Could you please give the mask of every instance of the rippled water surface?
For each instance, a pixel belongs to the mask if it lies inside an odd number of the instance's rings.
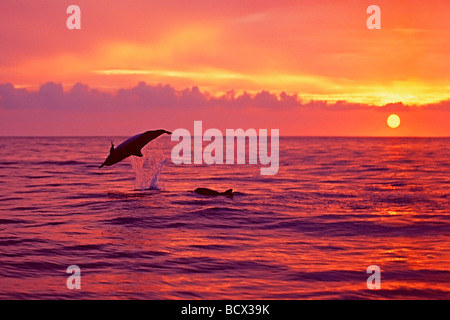
[[[259,165],[174,165],[169,158],[173,142],[163,135],[144,149],[145,159],[132,158],[113,167],[98,169],[109,151],[109,137],[45,138],[0,138],[0,298],[149,299],[277,299],[421,298],[450,299],[450,195],[450,139],[388,138],[280,138],[280,170],[276,176],[261,176]],[[66,286],[68,265],[78,265],[81,269],[81,290],[69,290]],[[207,187],[222,191],[232,188],[237,192],[233,198],[200,196],[190,191],[198,187]],[[378,265],[381,269],[381,290],[367,290],[368,265]],[[114,137],[117,144],[125,138]],[[147,187],[160,190],[141,190]]]

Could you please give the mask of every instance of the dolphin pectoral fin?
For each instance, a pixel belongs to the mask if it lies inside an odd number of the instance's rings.
[[[138,157],[143,157],[143,155],[141,151],[142,150],[137,150],[136,152],[131,155],[134,155]]]

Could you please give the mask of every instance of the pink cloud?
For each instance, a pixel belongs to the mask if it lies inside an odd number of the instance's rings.
[[[50,82],[40,86],[37,90],[17,88],[10,84],[0,84],[0,135],[89,135],[126,134],[155,127],[166,127],[171,130],[180,127],[190,128],[194,120],[204,120],[205,126],[221,128],[279,128],[282,135],[411,135],[450,136],[447,120],[450,110],[450,100],[422,106],[406,105],[400,103],[377,106],[340,101],[333,103],[325,101],[302,101],[296,94],[292,95],[286,93],[276,94],[265,90],[254,94],[230,92],[217,96],[194,87],[178,90],[169,85],[149,85],[142,82],[131,88],[123,88],[113,92],[104,92],[79,83],[69,88],[65,88],[60,84]],[[391,113],[399,113],[403,121],[399,130],[393,131],[386,126],[385,118]]]

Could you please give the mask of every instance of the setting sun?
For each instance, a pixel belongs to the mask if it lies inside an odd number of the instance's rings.
[[[391,114],[387,119],[387,123],[389,127],[394,129],[398,127],[400,124],[400,118],[399,116],[395,114]]]

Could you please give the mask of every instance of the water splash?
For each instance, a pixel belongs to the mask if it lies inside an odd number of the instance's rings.
[[[135,189],[140,190],[160,190],[164,189],[164,183],[160,179],[163,167],[167,160],[161,150],[150,149],[142,150],[144,157],[140,158],[135,156],[129,158],[132,166],[132,168],[136,175],[135,182]]]

